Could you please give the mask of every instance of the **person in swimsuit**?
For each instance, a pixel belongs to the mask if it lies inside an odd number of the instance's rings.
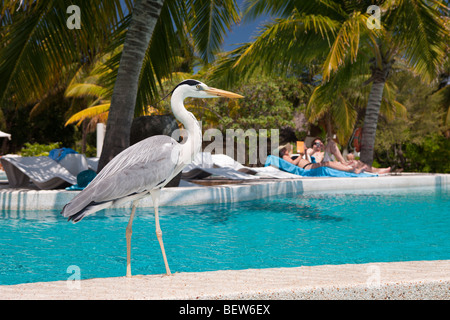
[[[355,159],[353,154],[347,155],[347,161],[343,156],[340,151],[337,145],[333,139],[329,138],[326,147],[320,138],[314,138],[311,148],[306,151],[307,155],[311,158],[312,162],[332,161],[332,155],[339,162],[344,165],[356,168],[362,168],[366,172],[378,174],[382,174],[389,173],[391,169],[390,167],[386,168],[375,168]]]
[[[279,154],[282,159],[290,163],[298,166],[302,168],[307,170],[322,167],[322,166],[331,168],[347,172],[361,173],[366,168],[364,167],[360,168],[356,168],[356,166],[348,166],[343,164],[339,162],[327,161],[315,162],[311,162],[301,157],[299,157],[294,160],[291,157],[292,147],[288,144],[281,148]]]
[[[391,171],[391,167],[383,168],[375,168],[371,166],[368,166],[367,170],[366,168],[366,172],[368,172],[378,174],[385,174],[390,172]],[[363,163],[361,161],[357,160],[355,160],[355,156],[351,153],[350,153],[346,155],[347,161],[347,163],[356,162],[360,167]]]

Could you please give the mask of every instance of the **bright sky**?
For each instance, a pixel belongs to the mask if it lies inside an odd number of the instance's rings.
[[[270,17],[266,16],[257,19],[253,21],[247,22],[241,22],[241,24],[233,27],[231,32],[228,33],[224,40],[224,50],[229,51],[237,47],[237,44],[248,42],[252,41],[252,37],[256,35],[259,27],[262,23],[270,21]],[[243,10],[243,6],[244,0],[236,0],[241,10]]]
[[[251,38],[257,34],[258,27],[262,23],[270,21],[270,17],[265,16],[252,21],[245,23],[243,22],[239,25],[235,25],[232,29],[226,36],[224,39],[224,47],[223,47],[225,51],[229,51],[237,47],[237,44],[248,42],[252,40]],[[243,6],[244,0],[236,0],[241,10],[243,10]]]
[[[229,51],[237,47],[239,44],[252,41],[252,37],[256,35],[259,27],[262,23],[270,21],[270,16],[263,16],[253,21],[247,22],[242,22],[238,25],[233,26],[231,31],[227,33],[227,34],[224,38],[224,43],[223,48],[225,51]],[[242,11],[243,7],[244,0],[237,0],[238,5]]]

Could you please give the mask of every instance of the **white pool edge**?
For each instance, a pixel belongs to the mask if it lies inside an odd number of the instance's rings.
[[[384,263],[329,265],[306,267],[215,271],[207,272],[177,273],[170,276],[162,275],[151,275],[131,277],[99,278],[80,281],[76,284],[66,281],[31,283],[6,286],[0,286],[0,299],[13,300],[39,299],[62,300],[82,299],[123,300],[160,300],[164,299],[191,300],[207,299],[212,300],[370,300],[450,300],[450,260],[419,261]]]
[[[386,176],[363,178],[320,178],[277,180],[268,180],[255,181],[246,183],[205,187],[201,186],[195,187],[166,188],[162,190],[161,195],[160,206],[179,206],[218,203],[226,203],[253,200],[281,194],[315,191],[354,190],[387,189],[428,186],[450,186],[450,174],[435,174],[415,175]],[[30,190],[0,189],[0,210],[60,210],[80,191],[50,190]],[[151,197],[140,200],[139,207],[153,207]],[[131,207],[129,203],[123,207]]]
[[[0,286],[0,299],[166,299],[363,299],[367,300],[396,299],[450,299],[450,259],[441,261],[430,261],[359,264],[348,265],[248,270],[236,270],[195,273],[179,273],[170,277],[159,275],[140,276],[129,279],[123,277],[83,280],[80,290],[68,288],[66,281],[24,284],[8,286]],[[208,203],[233,202],[251,200],[284,193],[318,191],[388,189],[427,186],[450,186],[450,175],[446,174],[385,176],[373,178],[323,178],[268,181],[223,186],[163,189],[161,205],[166,206],[190,205]],[[0,192],[0,209],[5,210],[39,210],[60,209],[78,193],[77,192],[59,191],[10,190],[3,188]],[[149,197],[141,201],[141,207],[152,207],[151,199]]]

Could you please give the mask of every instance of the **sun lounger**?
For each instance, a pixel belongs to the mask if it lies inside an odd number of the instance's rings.
[[[8,138],[8,140],[11,140],[11,134],[10,134],[0,131],[0,138]]]
[[[232,158],[226,155],[222,154],[212,155],[212,161],[215,166],[225,167],[230,168],[239,172],[248,174],[253,175],[253,179],[258,178],[283,179],[296,179],[300,176],[287,172],[283,171],[277,168],[271,166],[269,167],[247,167],[236,161]]]
[[[213,162],[212,161],[212,157],[211,153],[205,152],[200,152],[195,156],[194,160],[183,169],[183,173],[185,173],[197,168],[213,168],[214,166]]]
[[[211,153],[199,152],[192,163],[185,167],[182,174],[182,179],[203,179],[212,176],[220,176],[218,177],[234,180],[249,180],[260,179],[260,177],[254,175],[256,172],[245,170],[245,167],[230,157],[223,155],[211,155]]]
[[[98,157],[89,157],[91,158],[87,158],[87,161],[89,169],[93,170],[93,171],[97,172],[99,159]]]
[[[203,171],[213,176],[218,176],[234,180],[248,180],[259,179],[260,177],[235,170],[231,168],[202,168]]]
[[[215,154],[201,152],[196,157],[192,163],[183,170],[182,179],[203,179],[215,175],[223,178],[235,180],[275,179],[296,179],[300,178],[299,176],[279,169],[271,166],[267,167],[247,167],[230,157],[224,154]]]
[[[94,171],[97,171],[90,167],[90,166],[87,159],[83,154],[76,153],[72,153],[64,156],[58,163],[66,169],[72,174],[75,176],[79,173],[86,170],[90,169]]]
[[[196,167],[186,172],[182,172],[182,179],[186,180],[199,179],[203,179],[212,176],[217,176],[228,179],[237,180],[248,180],[259,179],[261,177],[250,174],[238,171],[231,168],[210,168]]]
[[[212,161],[215,166],[223,168],[224,167],[233,169],[238,171],[239,170],[246,168],[246,167],[231,157],[227,155],[223,154],[213,154],[215,155],[211,155],[211,157]]]
[[[261,167],[251,168],[252,171],[256,172],[256,176],[259,176],[260,178],[281,179],[297,179],[301,178],[301,176],[284,171],[272,166],[269,166],[265,167]]]
[[[234,159],[224,154],[212,155],[208,153],[199,153],[192,163],[183,171],[182,178],[187,180],[194,179],[203,179],[214,175],[233,180],[275,179],[298,179],[304,177],[372,177],[377,175],[369,173],[363,173],[357,174],[350,172],[346,172],[326,167],[322,167],[310,170],[306,170],[291,164],[275,156],[269,155],[267,159],[264,167],[247,167],[234,160]]]
[[[270,155],[266,161],[265,166],[273,166],[281,170],[297,175],[305,177],[373,177],[377,174],[363,173],[358,174],[350,172],[346,172],[334,169],[327,167],[321,167],[313,169],[307,170],[303,169],[288,162],[278,157]]]
[[[10,187],[14,188],[23,187],[28,187],[31,180],[39,189],[52,189],[69,184],[77,184],[76,176],[71,173],[59,163],[46,156],[34,157],[4,156],[0,160],[7,176]]]

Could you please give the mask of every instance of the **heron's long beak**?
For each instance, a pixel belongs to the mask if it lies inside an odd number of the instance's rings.
[[[219,89],[209,87],[208,89],[205,89],[205,93],[206,92],[209,94],[214,95],[220,97],[225,97],[238,99],[236,98],[244,98],[243,96],[235,93]]]

